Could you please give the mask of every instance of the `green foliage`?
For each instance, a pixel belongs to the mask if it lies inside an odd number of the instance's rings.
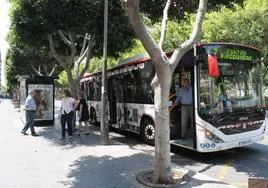
[[[192,14],[186,14],[184,19],[180,22],[179,22],[172,20],[168,21],[167,23],[166,36],[165,40],[163,44],[163,48],[166,52],[174,50],[176,48],[183,42],[188,38],[191,33],[192,28],[192,24],[194,20],[194,15]],[[118,60],[118,62],[123,59],[131,57],[141,53],[142,53],[146,52],[143,46],[140,41],[141,40],[134,39],[132,49],[124,51],[125,52],[120,53],[120,57]],[[161,23],[156,23],[150,26],[151,35],[154,38],[156,42],[159,41],[161,32]]]
[[[223,7],[219,12],[213,12],[207,15],[207,20],[204,25],[204,31],[203,39],[206,41],[216,40],[217,41],[229,41],[243,43],[258,46],[264,42],[265,42],[265,29],[268,18],[268,10],[265,1],[261,0],[256,1],[250,0],[246,0],[243,7],[236,5],[233,10]]]
[[[164,51],[171,51],[175,49],[187,39],[190,35],[191,34],[194,17],[194,15],[186,15],[184,19],[180,22],[172,21],[168,21],[167,24],[166,36],[163,46]],[[158,41],[159,41],[161,32],[161,24],[156,24],[156,26],[153,32],[152,33],[153,37]]]
[[[87,72],[90,73],[94,73],[102,71],[103,59],[98,57],[93,57],[95,58],[91,58],[90,62],[90,66]],[[69,84],[66,71],[62,71],[59,75],[59,79],[57,81],[57,86],[62,87],[68,87],[68,83]],[[107,69],[109,69],[115,67],[117,65],[118,59],[110,57],[107,61]]]
[[[5,76],[7,81],[6,85],[7,87],[7,91],[9,91],[9,92],[19,84],[18,80],[18,76],[21,72],[23,75],[23,71],[16,68],[15,64],[13,64],[14,60],[13,58],[16,58],[15,54],[14,56],[11,55],[12,51],[10,50],[8,50],[7,55],[5,61]]]
[[[195,0],[174,0],[171,5],[169,12],[169,17],[173,20],[180,20],[185,17],[186,13],[195,13],[198,7],[199,1]],[[149,18],[155,22],[159,22],[162,18],[162,13],[165,6],[167,0],[141,0],[141,9]],[[235,3],[242,4],[244,0],[231,0],[233,1],[227,0],[220,0],[222,1],[216,0],[209,0],[208,3],[208,11],[221,9],[219,8],[224,5],[232,8],[232,4]]]
[[[66,71],[62,71],[58,76],[58,79],[56,81],[56,85],[63,88],[68,88],[68,84],[70,84],[68,82],[67,75]]]
[[[120,54],[120,58],[119,58],[115,61],[117,61],[117,64],[120,60],[128,58],[144,52],[145,52],[145,50],[143,46],[140,41],[141,40],[136,39],[134,41],[133,39],[133,44],[132,48],[123,52],[119,53]]]

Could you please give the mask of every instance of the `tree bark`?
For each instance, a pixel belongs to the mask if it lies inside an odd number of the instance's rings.
[[[154,85],[154,89],[155,97],[154,95],[155,103],[155,161],[154,182],[157,183],[169,184],[172,181],[171,176],[171,170],[170,147],[170,132],[169,121],[168,117],[169,117],[168,111],[169,101],[168,102],[169,95],[170,85],[172,74],[168,64],[163,64],[161,70],[158,70],[157,75],[159,82]]]

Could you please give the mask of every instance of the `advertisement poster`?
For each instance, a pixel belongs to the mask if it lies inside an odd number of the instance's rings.
[[[53,120],[53,85],[41,84],[28,84],[28,91],[34,90],[36,93],[36,98],[37,108],[35,120]]]

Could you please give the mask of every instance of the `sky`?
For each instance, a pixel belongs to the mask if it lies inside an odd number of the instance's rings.
[[[8,34],[9,22],[8,14],[9,10],[9,1],[7,0],[0,0],[0,47],[2,63],[1,70],[1,85],[5,85],[4,70],[4,61],[6,54],[8,46],[8,44],[6,40],[7,32]]]

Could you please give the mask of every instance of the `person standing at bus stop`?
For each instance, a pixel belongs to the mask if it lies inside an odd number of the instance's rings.
[[[67,126],[68,134],[69,138],[72,138],[72,121],[74,114],[74,109],[76,101],[75,100],[71,95],[70,91],[67,89],[65,89],[64,92],[64,96],[62,100],[61,108],[60,112],[61,110],[61,138],[59,139],[65,139],[66,131],[66,124],[67,122]]]
[[[89,112],[87,102],[84,96],[84,94],[81,90],[78,94],[79,95],[79,99],[77,104],[75,108],[76,109],[79,111],[79,128],[78,126],[79,134],[80,134],[82,127],[82,122],[84,122],[86,128],[86,132],[85,135],[89,135],[90,134],[89,131]]]
[[[31,134],[33,136],[39,136],[39,135],[35,133],[34,126],[34,118],[37,107],[35,99],[36,93],[33,89],[31,92],[30,90],[28,97],[26,99],[25,103],[26,119],[26,123],[24,127],[21,132],[22,134],[27,135],[26,131],[27,131],[30,126]]]
[[[188,128],[189,122],[190,119],[190,129],[192,132],[193,126],[193,106],[192,89],[190,81],[188,78],[185,78],[183,82],[183,87],[179,88],[178,92],[177,93],[176,103],[180,103],[181,105],[181,136],[184,140],[188,139],[188,137],[189,131],[188,133],[189,127]]]

